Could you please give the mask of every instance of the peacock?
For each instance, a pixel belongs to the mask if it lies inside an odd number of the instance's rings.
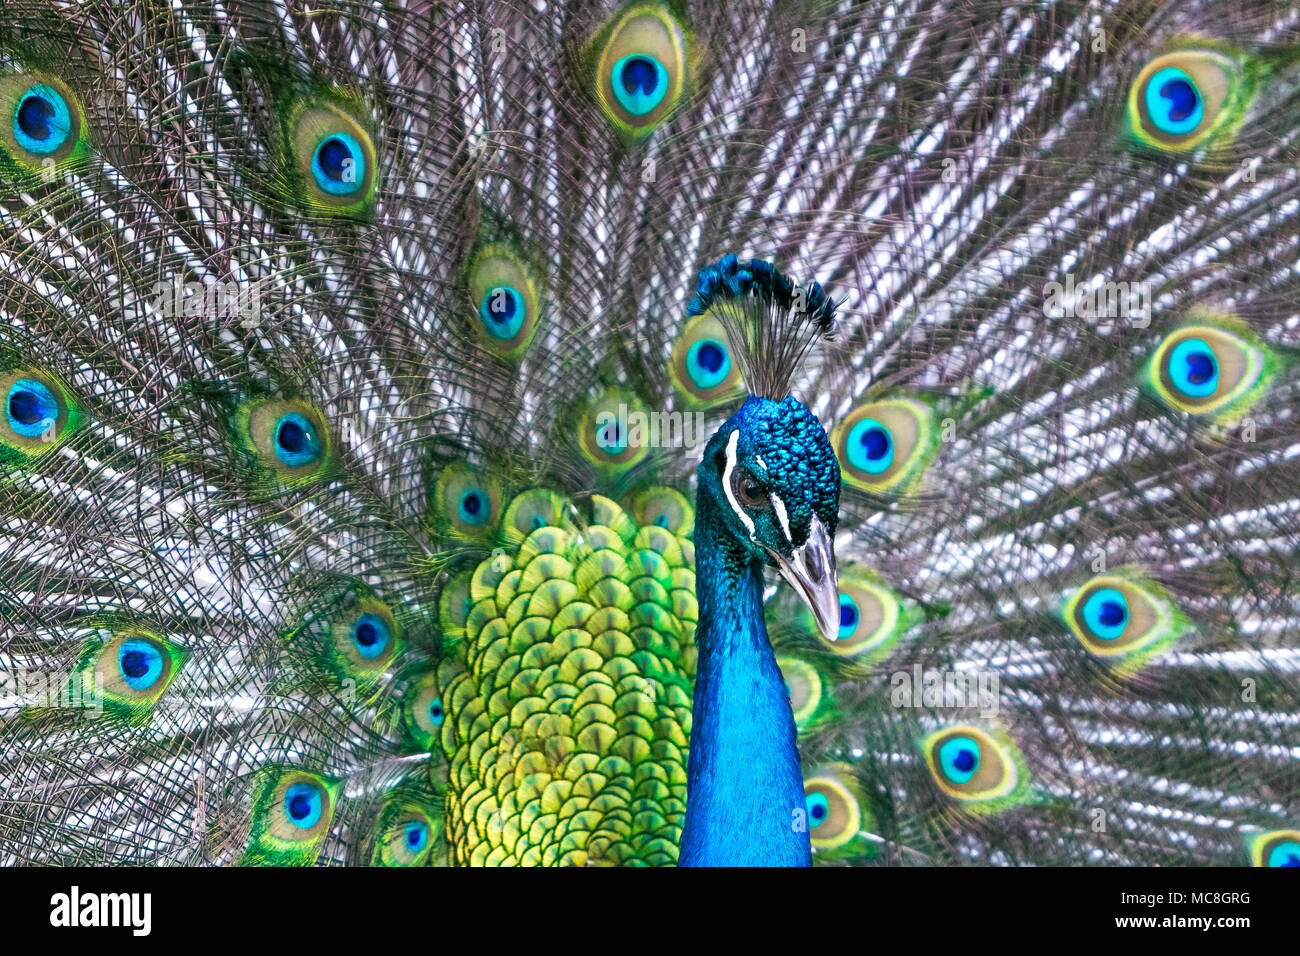
[[[1300,865],[1300,11],[1288,0],[276,0],[2,0],[0,16],[0,571],[0,861],[12,865]]]

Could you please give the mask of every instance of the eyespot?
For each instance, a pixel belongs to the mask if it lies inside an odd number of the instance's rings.
[[[847,570],[839,576],[840,625],[836,642],[829,642],[822,638],[808,610],[801,610],[808,633],[817,634],[820,646],[841,657],[867,662],[878,658],[894,645],[910,623],[905,617],[903,607],[896,595],[872,576],[859,570]]]
[[[499,485],[482,472],[462,463],[454,463],[445,467],[439,475],[434,492],[435,513],[441,530],[449,532],[456,536],[469,539],[482,539],[489,536],[495,531],[501,515],[502,497]]]
[[[617,388],[610,388],[580,406],[577,417],[579,444],[583,457],[606,472],[621,473],[644,459],[651,444],[655,439],[644,403],[630,392]]]
[[[289,137],[297,170],[304,185],[305,199],[309,206],[334,215],[354,215],[367,211],[376,187],[377,157],[372,137],[357,118],[361,109],[324,99],[313,102],[299,102],[291,112],[289,120]]]
[[[1211,324],[1193,324],[1178,329],[1164,338],[1154,353],[1145,373],[1147,385],[1165,404],[1178,411],[1196,415],[1219,413],[1235,416],[1244,413],[1267,388],[1274,364],[1271,353],[1251,337]]]
[[[1276,830],[1255,835],[1250,841],[1251,859],[1253,865],[1259,867],[1300,867],[1300,830]]]
[[[7,449],[13,454],[9,457],[25,458],[48,450],[73,431],[81,416],[62,386],[52,378],[32,370],[0,371],[0,393],[6,397],[5,417],[0,422],[0,455]]]
[[[713,315],[707,313],[688,320],[674,346],[670,367],[670,373],[675,386],[691,405],[712,406],[740,393],[740,371],[738,363],[733,361],[727,336],[721,324]]]
[[[422,866],[427,862],[435,838],[441,831],[416,794],[406,797],[389,798],[378,816],[375,831],[377,835],[371,861],[372,865],[396,867]]]
[[[806,811],[811,844],[817,851],[832,850],[844,846],[857,837],[863,827],[863,813],[859,800],[843,776],[832,769],[824,769],[804,780]]]
[[[90,644],[84,653],[79,669],[83,675],[83,686],[101,688],[106,702],[113,704],[121,716],[144,716],[170,684],[187,657],[185,650],[156,635],[132,630],[114,634],[107,642]]]
[[[1121,575],[1101,575],[1084,584],[1067,602],[1064,613],[1066,624],[1088,651],[1097,656],[1108,658],[1130,658],[1141,652],[1144,659],[1177,638],[1184,629],[1175,608],[1154,582],[1139,583]]]
[[[446,714],[436,673],[431,672],[423,676],[412,686],[403,699],[403,720],[405,730],[415,748],[421,751],[430,751],[436,748]]]
[[[627,136],[644,136],[667,118],[680,102],[686,79],[689,41],[680,24],[666,8],[647,4],[635,4],[624,11],[596,40],[595,95],[602,110],[617,129]]]
[[[922,744],[922,750],[932,776],[941,789],[952,798],[967,804],[994,801],[1015,795],[1027,784],[1019,755],[1009,741],[1003,743],[977,727],[957,726],[939,731],[929,736]]]
[[[1156,57],[1141,70],[1130,89],[1128,107],[1130,127],[1139,142],[1167,152],[1184,151],[1200,145],[1232,123],[1241,112],[1241,72],[1238,64],[1224,54],[1211,50],[1186,49]]]
[[[817,671],[811,664],[798,658],[786,656],[778,656],[776,660],[785,682],[797,728],[802,731],[810,726],[824,699],[821,678]]]
[[[535,271],[525,258],[506,243],[491,243],[480,248],[472,255],[468,273],[469,294],[476,313],[475,322],[478,339],[483,346],[504,359],[518,361],[527,350],[538,328],[540,307],[539,287],[534,277]]]
[[[333,797],[324,779],[305,773],[289,773],[278,784],[272,797],[269,827],[270,835],[289,844],[320,839],[328,830],[333,811]]]
[[[386,851],[381,854],[382,865],[397,866],[417,866],[423,862],[430,844],[431,825],[427,818],[417,816],[398,821],[390,827],[386,835]]]
[[[372,598],[362,598],[346,613],[340,615],[333,625],[333,637],[336,653],[339,658],[341,676],[352,676],[358,673],[370,673],[382,671],[387,667],[399,650],[398,629],[391,612],[384,604]]]
[[[684,495],[672,488],[654,486],[640,491],[634,496],[629,511],[638,526],[652,525],[664,528],[681,537],[687,537],[692,534],[694,526],[694,510]]]
[[[330,437],[320,413],[308,403],[294,400],[264,400],[243,405],[236,416],[237,429],[243,442],[251,449],[257,459],[287,484],[301,484],[319,477],[328,463],[331,451]]]
[[[62,162],[77,152],[85,152],[82,137],[85,126],[84,114],[80,103],[63,82],[47,74],[23,73],[0,77],[0,109],[9,120],[0,125],[0,149],[12,159],[31,171],[39,171],[48,168],[48,161]]]
[[[330,826],[337,799],[339,781],[293,767],[264,766],[255,773],[248,846],[240,861],[242,865],[306,866],[314,863]]]
[[[750,471],[742,466],[737,466],[732,470],[730,479],[732,493],[741,506],[749,510],[766,511],[772,508],[771,499],[764,487]]]
[[[915,485],[933,452],[930,408],[919,401],[908,399],[895,399],[864,404],[856,408],[832,430],[832,442],[840,462],[843,479],[852,486],[866,492],[900,494],[905,493]]]

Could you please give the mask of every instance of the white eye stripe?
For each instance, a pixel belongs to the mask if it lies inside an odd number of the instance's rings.
[[[753,521],[740,505],[735,496],[731,486],[731,477],[737,462],[737,448],[739,436],[739,430],[735,430],[729,436],[726,451],[727,459],[722,478],[722,485],[730,505],[746,529],[751,539],[755,538],[755,526]]]
[[[787,511],[781,498],[773,492],[770,496],[770,500],[783,532],[786,540],[793,546],[793,541],[790,530]]]

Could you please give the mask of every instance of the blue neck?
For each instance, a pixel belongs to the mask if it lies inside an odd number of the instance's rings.
[[[730,540],[709,498],[701,493],[697,505],[695,537],[698,616],[696,638],[699,649],[688,770],[687,810],[679,857],[679,866],[807,866],[812,862],[807,828],[793,826],[805,803],[793,716],[784,681],[776,663],[763,620],[763,566]]]

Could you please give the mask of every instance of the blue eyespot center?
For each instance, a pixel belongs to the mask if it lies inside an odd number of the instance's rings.
[[[1268,867],[1300,867],[1300,843],[1293,841],[1285,841],[1273,847],[1270,851],[1266,862]]]
[[[320,821],[323,809],[323,802],[320,789],[312,784],[304,783],[295,783],[286,790],[284,800],[285,811],[290,821],[300,829],[309,830]]]
[[[826,822],[830,814],[829,802],[825,794],[818,792],[811,792],[806,795],[806,806],[809,823],[812,829],[816,829]]]
[[[489,516],[490,508],[487,496],[482,492],[476,489],[472,489],[463,493],[460,499],[458,507],[459,517],[464,523],[476,526],[484,524]]]
[[[1174,347],[1169,357],[1169,379],[1177,391],[1190,398],[1204,398],[1214,394],[1219,384],[1219,365],[1213,349],[1201,338],[1188,338]]]
[[[1083,610],[1084,623],[1088,630],[1099,639],[1109,641],[1117,639],[1125,632],[1130,616],[1130,611],[1128,601],[1124,594],[1116,588],[1100,588],[1091,594],[1084,603]]]
[[[864,418],[851,429],[847,441],[847,453],[850,465],[855,469],[874,475],[882,474],[893,465],[895,457],[895,449],[891,433],[887,426],[872,418]]]
[[[1157,130],[1168,135],[1181,136],[1190,133],[1200,125],[1204,115],[1203,99],[1195,82],[1184,70],[1174,67],[1166,67],[1155,74],[1147,84],[1145,96],[1146,111]]]
[[[480,305],[480,312],[486,331],[496,339],[509,340],[517,337],[526,317],[526,307],[523,296],[515,289],[509,286],[497,286],[488,290]]]
[[[843,639],[851,636],[857,628],[860,615],[854,598],[842,592],[839,596],[840,610],[840,621],[838,633],[838,638]]]
[[[655,58],[647,54],[633,54],[619,59],[612,67],[610,81],[617,102],[627,113],[637,117],[644,116],[660,106],[667,96],[669,83],[669,71]]]
[[[440,701],[441,700],[435,699],[428,705],[428,715],[431,722],[434,726],[440,726],[445,719],[445,713]]]
[[[427,843],[428,835],[428,828],[426,824],[420,821],[409,821],[405,824],[404,833],[405,846],[410,852],[415,853],[422,851]]]
[[[289,467],[302,467],[316,461],[320,456],[319,439],[314,426],[303,414],[292,412],[281,417],[277,423],[275,434],[275,452],[278,459]]]
[[[939,757],[940,767],[945,777],[953,783],[959,785],[969,782],[974,776],[979,767],[981,758],[981,749],[979,743],[971,737],[963,735],[948,739],[939,749]]]
[[[391,632],[386,622],[379,615],[364,613],[353,627],[352,638],[358,653],[365,659],[372,660],[380,656],[388,647],[391,640]]]
[[[627,435],[617,417],[612,417],[608,422],[597,427],[596,442],[597,446],[608,454],[615,455],[621,454],[627,450]]]
[[[726,380],[731,371],[731,360],[729,352],[724,344],[713,339],[701,339],[691,345],[687,352],[686,361],[686,370],[692,382],[701,389],[714,388]]]
[[[62,96],[48,85],[38,83],[29,88],[17,104],[13,119],[13,136],[22,148],[33,154],[44,155],[55,152],[66,142],[71,132],[71,115],[67,104]]]
[[[313,155],[311,165],[312,173],[318,187],[329,195],[345,196],[358,191],[364,182],[366,170],[366,160],[363,150],[355,138],[346,132],[340,131],[326,136],[318,143]]]
[[[30,379],[19,379],[11,385],[8,396],[7,405],[9,425],[18,435],[28,438],[35,438],[45,433],[57,420],[60,413],[59,404],[48,387],[40,382]]]
[[[130,639],[122,642],[118,650],[118,665],[123,678],[129,687],[134,690],[147,690],[155,685],[163,674],[163,656],[160,650],[151,643],[140,639]]]

